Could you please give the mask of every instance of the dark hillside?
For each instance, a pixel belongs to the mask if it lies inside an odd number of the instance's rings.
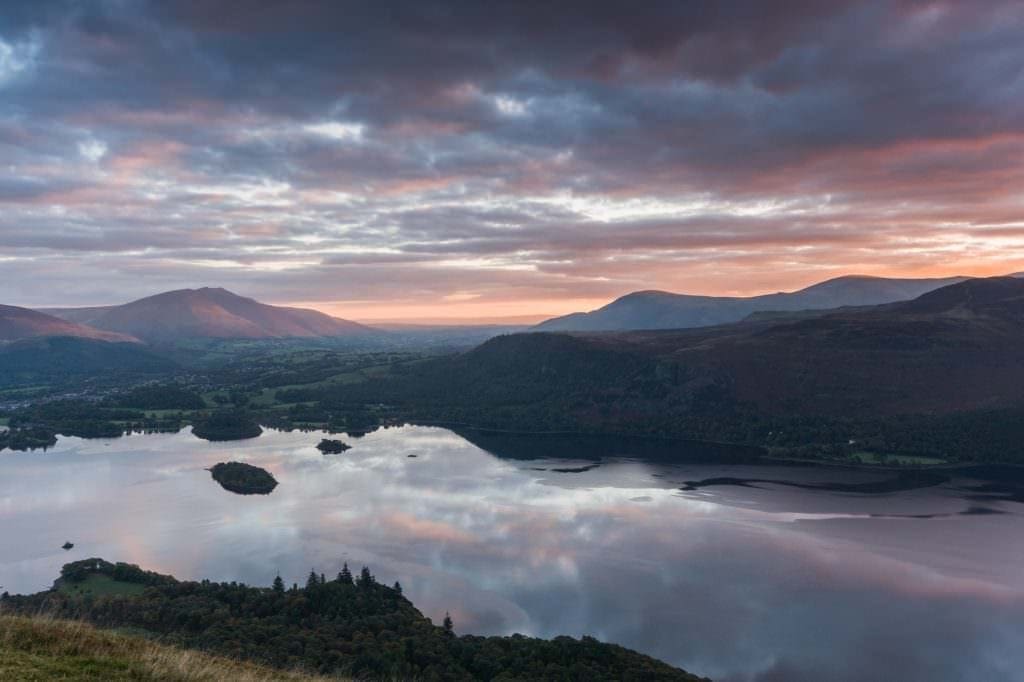
[[[290,393],[288,400],[320,401],[328,410],[359,403],[385,403],[407,418],[456,422],[487,428],[533,430],[571,430],[663,435],[819,451],[822,447],[852,451],[857,442],[915,452],[936,452],[955,459],[1024,459],[1024,444],[1008,447],[1005,434],[1024,407],[1024,279],[996,278],[961,282],[927,294],[914,301],[847,310],[810,318],[767,320],[702,329],[571,335],[538,333],[498,337],[468,353],[411,366],[383,381]]]

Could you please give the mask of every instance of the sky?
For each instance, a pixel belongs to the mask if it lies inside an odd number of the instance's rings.
[[[178,287],[221,286],[268,302],[302,304],[358,320],[526,320],[593,308],[638,288],[730,296],[791,289],[850,273],[889,276],[990,275],[1024,271],[1024,3],[1010,0],[955,2],[809,0],[688,2],[312,2],[251,3],[4,0],[0,16],[0,303],[28,306],[115,304]]]

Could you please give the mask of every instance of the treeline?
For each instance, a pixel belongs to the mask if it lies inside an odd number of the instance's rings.
[[[133,424],[141,424],[148,420],[146,415],[139,410],[101,408],[96,402],[81,400],[61,400],[32,405],[13,412],[9,419],[9,427],[13,433],[18,432],[60,434],[85,438],[105,438],[122,436]]]
[[[113,438],[132,432],[176,431],[183,426],[184,415],[180,413],[152,419],[142,410],[111,406],[93,401],[68,399],[35,404],[9,412],[9,431],[0,435],[0,449],[26,450],[49,447],[55,444],[57,434],[85,438]]]
[[[589,638],[561,637],[548,641],[520,636],[504,637],[457,636],[448,617],[442,626],[435,626],[402,595],[401,587],[380,584],[366,567],[354,577],[346,565],[332,577],[311,572],[304,585],[287,587],[279,577],[270,588],[257,588],[238,583],[181,582],[131,566],[92,559],[67,565],[60,580],[75,583],[101,572],[119,581],[147,585],[141,595],[92,597],[54,590],[29,596],[4,596],[1,605],[13,612],[27,613],[48,612],[60,617],[85,619],[101,627],[143,629],[169,643],[282,668],[301,668],[364,680],[405,679],[434,680],[561,680],[585,682],[607,680],[694,680],[698,678],[639,653]]]

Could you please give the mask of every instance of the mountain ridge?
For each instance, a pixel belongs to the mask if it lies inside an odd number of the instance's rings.
[[[54,337],[75,337],[103,341],[129,343],[138,343],[138,339],[130,335],[102,330],[37,311],[16,306],[0,305],[0,342],[16,342],[35,338]]]
[[[373,329],[355,322],[331,316],[314,310],[265,304],[254,299],[240,296],[222,288],[203,287],[196,289],[179,289],[142,298],[118,306],[43,309],[48,313],[67,320],[113,332],[128,334],[150,343],[166,343],[195,338],[255,339],[329,337],[373,333]]]
[[[533,331],[622,331],[652,329],[676,329],[705,327],[738,322],[753,314],[768,312],[795,312],[809,310],[824,310],[849,306],[876,305],[911,299],[929,291],[970,279],[965,277],[909,279],[876,277],[863,275],[847,275],[826,280],[792,292],[777,292],[748,297],[734,297],[679,294],[658,290],[642,290],[628,293],[591,312],[579,312],[547,320],[533,327]]]

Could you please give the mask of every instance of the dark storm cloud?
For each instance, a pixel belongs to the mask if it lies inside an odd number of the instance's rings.
[[[837,271],[894,272],[911,265],[923,271],[1021,269],[1008,256],[1021,245],[1024,132],[1024,8],[1017,2],[816,2],[478,3],[284,2],[280,3],[110,2],[7,2],[0,14],[0,276],[77,251],[98,259],[126,254],[168,265],[148,281],[202,284],[191,277],[261,283],[261,292],[303,289],[305,301],[353,298],[324,288],[316,273],[344,266],[352,290],[371,300],[381,268],[425,295],[466,292],[488,297],[514,279],[523,298],[611,296],[638,285],[725,291],[745,272],[747,288],[804,284],[827,262]],[[51,292],[40,275],[21,304],[75,297],[69,292]],[[454,276],[428,287],[423,276],[450,269]],[[208,262],[199,272],[181,263],[189,257]]]

